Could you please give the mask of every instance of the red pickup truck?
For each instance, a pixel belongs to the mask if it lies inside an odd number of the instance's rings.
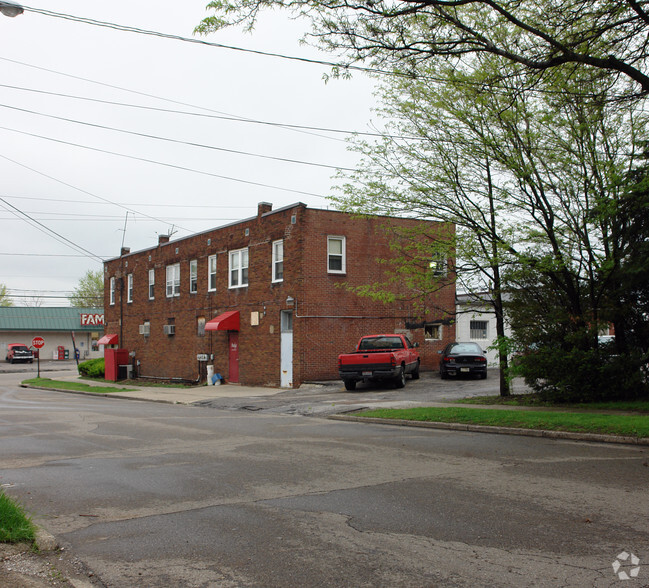
[[[406,380],[406,374],[410,374],[413,379],[419,379],[420,358],[416,348],[419,344],[412,344],[408,338],[400,334],[380,334],[365,336],[360,339],[355,352],[347,354],[340,354],[338,360],[339,376],[343,381],[347,390],[354,390],[358,381],[372,381],[389,380],[393,382],[397,388],[404,388]]]

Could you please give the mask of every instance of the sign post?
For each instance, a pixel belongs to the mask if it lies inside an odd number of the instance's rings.
[[[39,351],[37,358],[37,377],[40,378],[40,349],[44,348],[45,343],[44,339],[39,336],[32,338],[32,346]]]

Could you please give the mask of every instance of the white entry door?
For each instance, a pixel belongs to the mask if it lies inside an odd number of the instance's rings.
[[[281,311],[281,371],[280,383],[281,387],[293,387],[293,382],[293,311]]]

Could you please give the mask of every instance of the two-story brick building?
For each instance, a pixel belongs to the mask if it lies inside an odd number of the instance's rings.
[[[348,288],[386,281],[387,265],[379,261],[393,257],[389,227],[419,227],[422,221],[381,217],[357,217],[337,211],[311,209],[300,202],[274,211],[269,203],[260,203],[257,216],[174,241],[162,235],[156,247],[132,253],[126,248],[119,257],[105,262],[105,332],[130,352],[138,375],[153,378],[178,378],[196,381],[204,379],[209,364],[228,381],[251,385],[295,387],[305,381],[337,378],[337,354],[353,349],[360,335],[379,332],[407,332],[414,341],[420,343],[423,370],[437,368],[438,350],[454,338],[455,291],[451,259],[443,262],[450,269],[448,278],[429,300],[425,316],[408,300],[414,298],[397,282],[394,292],[405,295],[388,304],[352,293]],[[427,222],[427,235],[452,235],[453,225]]]

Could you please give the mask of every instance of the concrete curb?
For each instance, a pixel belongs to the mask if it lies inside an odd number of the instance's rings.
[[[419,421],[415,421],[346,415],[329,415],[327,419],[353,422],[423,428],[485,433],[526,436],[568,440],[649,446],[649,438],[641,438],[588,433],[584,433],[503,427],[454,423]]]
[[[37,549],[42,552],[49,551],[54,551],[58,549],[59,545],[56,539],[53,535],[46,531],[42,527],[38,527],[36,531],[36,535],[35,542]]]

